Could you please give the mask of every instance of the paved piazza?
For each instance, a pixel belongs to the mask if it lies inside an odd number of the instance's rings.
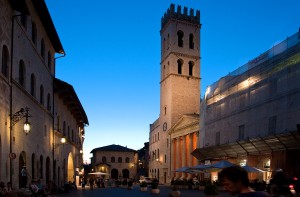
[[[169,186],[159,186],[160,192],[160,194],[153,194],[150,192],[151,188],[149,186],[147,192],[142,192],[139,190],[139,186],[134,186],[133,190],[129,190],[124,188],[97,188],[91,191],[88,187],[84,190],[80,189],[71,191],[67,194],[58,195],[58,197],[60,196],[81,197],[100,197],[98,196],[105,197],[147,197],[152,196],[150,197],[157,196],[168,197],[170,192],[171,192],[171,187]],[[182,189],[181,192],[181,197],[203,197],[205,196],[203,192],[204,191]],[[217,196],[220,196],[228,197],[231,196],[226,193],[222,193]]]

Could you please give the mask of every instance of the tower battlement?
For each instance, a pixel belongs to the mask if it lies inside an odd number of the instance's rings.
[[[196,24],[200,25],[200,11],[198,10],[196,11],[196,15],[194,15],[194,9],[192,9],[192,8],[188,10],[187,6],[183,8],[183,11],[181,5],[178,5],[177,8],[176,12],[175,10],[175,4],[171,4],[167,11],[164,15],[161,20],[161,28],[162,30],[169,20],[173,19],[178,20],[182,20],[190,22]],[[189,10],[189,14],[188,12]]]

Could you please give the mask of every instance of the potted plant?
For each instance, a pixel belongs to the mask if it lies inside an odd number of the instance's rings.
[[[206,196],[212,196],[210,197],[214,196],[218,196],[218,189],[217,185],[210,183],[209,183],[205,185],[204,192]]]
[[[134,181],[130,180],[128,182],[128,188],[127,186],[128,190],[132,190],[133,188],[133,182]]]
[[[158,180],[153,180],[151,183],[151,193],[159,194],[160,190],[158,188],[158,184],[159,184]]]
[[[168,195],[171,197],[179,197],[181,194],[180,190],[179,192],[179,187],[177,185],[173,185],[173,187],[171,193]]]
[[[140,184],[140,191],[147,191],[147,183],[144,181],[143,180]]]

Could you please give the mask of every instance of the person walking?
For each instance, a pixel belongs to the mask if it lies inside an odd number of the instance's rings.
[[[266,197],[269,195],[265,192],[259,191],[255,191],[251,188],[249,186],[250,182],[248,178],[248,174],[246,170],[239,166],[232,166],[222,169],[220,173],[219,171],[218,178],[226,191],[227,191],[232,195],[237,195],[237,197]]]
[[[21,170],[21,183],[20,187],[22,188],[26,188],[27,184],[27,180],[29,175],[27,171],[26,166],[23,166]]]

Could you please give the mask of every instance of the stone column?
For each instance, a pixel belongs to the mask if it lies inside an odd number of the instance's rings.
[[[177,160],[176,158],[176,166],[175,171],[178,167],[179,169],[180,157],[180,151],[181,153],[180,148],[180,139],[178,136],[176,139],[176,145],[177,149],[176,156]],[[176,173],[176,174],[177,179],[180,175],[180,173]]]
[[[176,158],[177,151],[176,142],[176,138],[173,138],[172,141],[172,148],[173,152],[172,150],[172,156],[171,154],[173,161],[172,159],[173,173],[173,177],[176,177],[176,172],[175,174],[176,166],[176,162],[177,156]]]
[[[183,167],[187,166],[186,159],[186,136],[182,136],[182,149],[181,147],[182,151],[182,161],[181,166]],[[184,178],[186,177],[186,173],[182,173],[182,177]]]

